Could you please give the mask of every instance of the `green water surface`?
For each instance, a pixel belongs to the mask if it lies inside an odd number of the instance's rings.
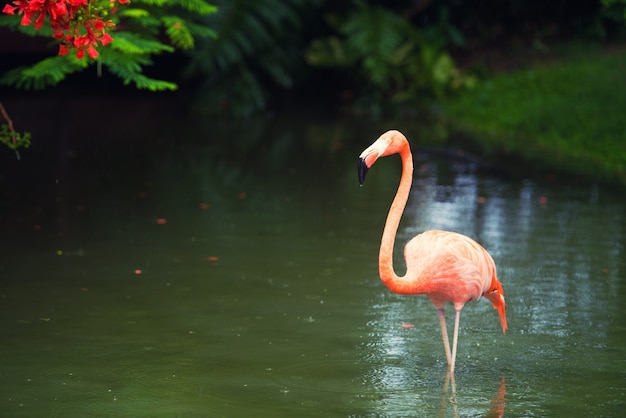
[[[399,159],[387,158],[373,168],[364,187],[358,187],[355,157],[387,127],[340,120],[233,126],[150,117],[129,130],[119,127],[100,138],[85,138],[80,127],[56,129],[18,163],[5,161],[2,171],[0,298],[0,415],[10,417],[217,417],[500,416],[539,417],[618,417],[626,409],[626,194],[599,185],[574,183],[562,178],[500,178],[464,161],[435,158],[416,151],[416,173],[411,196],[398,235],[396,270],[403,271],[401,246],[412,236],[426,229],[452,229],[477,239],[494,257],[506,294],[509,331],[503,336],[496,313],[485,299],[466,305],[462,314],[454,393],[444,391],[446,364],[435,308],[425,296],[406,297],[390,294],[377,277],[377,253],[382,226],[399,177]]]

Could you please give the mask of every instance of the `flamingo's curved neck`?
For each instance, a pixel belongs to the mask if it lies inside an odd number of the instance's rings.
[[[413,161],[408,142],[407,146],[401,150],[400,154],[402,162],[402,171],[400,183],[396,194],[392,203],[388,214],[383,232],[379,256],[379,274],[381,279],[390,290],[401,293],[401,283],[404,277],[399,277],[395,272],[393,266],[393,256],[394,244],[399,224],[408,199],[412,183],[413,169]]]

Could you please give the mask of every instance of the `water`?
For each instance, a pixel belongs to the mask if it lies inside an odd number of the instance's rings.
[[[426,229],[451,229],[474,237],[493,254],[507,296],[509,331],[502,335],[496,313],[484,299],[463,309],[454,388],[446,381],[446,363],[435,309],[427,298],[391,295],[377,277],[377,252],[384,219],[399,178],[399,159],[382,159],[370,172],[364,188],[357,187],[356,156],[387,127],[361,122],[315,118],[261,120],[239,125],[190,119],[176,113],[118,112],[124,123],[104,127],[86,110],[89,104],[68,102],[75,123],[63,123],[53,114],[32,129],[36,143],[20,162],[2,153],[0,223],[3,231],[0,264],[0,416],[23,416],[218,416],[420,416],[621,416],[626,405],[626,310],[623,303],[626,279],[626,198],[621,190],[549,177],[502,178],[489,174],[470,162],[437,158],[416,151],[416,173],[410,200],[398,234],[396,270],[403,270],[401,247],[410,237]]]

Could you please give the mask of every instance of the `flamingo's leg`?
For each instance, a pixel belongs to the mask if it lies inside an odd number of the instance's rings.
[[[458,335],[460,319],[460,310],[456,310],[454,328],[453,340],[453,344],[451,358],[452,361],[450,365],[450,368],[453,373],[454,369],[457,349]]]
[[[450,366],[452,361],[448,334],[447,332],[445,316],[443,308],[438,309],[438,313],[442,334],[442,338],[447,359],[448,366]]]

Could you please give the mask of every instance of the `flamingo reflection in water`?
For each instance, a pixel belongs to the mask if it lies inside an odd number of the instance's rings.
[[[456,392],[456,385],[454,375],[449,369],[446,374],[442,391],[441,401],[439,411],[439,417],[444,417],[448,404],[452,404],[452,411],[455,418],[459,418],[459,404]],[[484,418],[503,418],[506,404],[506,380],[504,376],[502,376],[496,397],[491,400],[491,408],[484,416]]]

